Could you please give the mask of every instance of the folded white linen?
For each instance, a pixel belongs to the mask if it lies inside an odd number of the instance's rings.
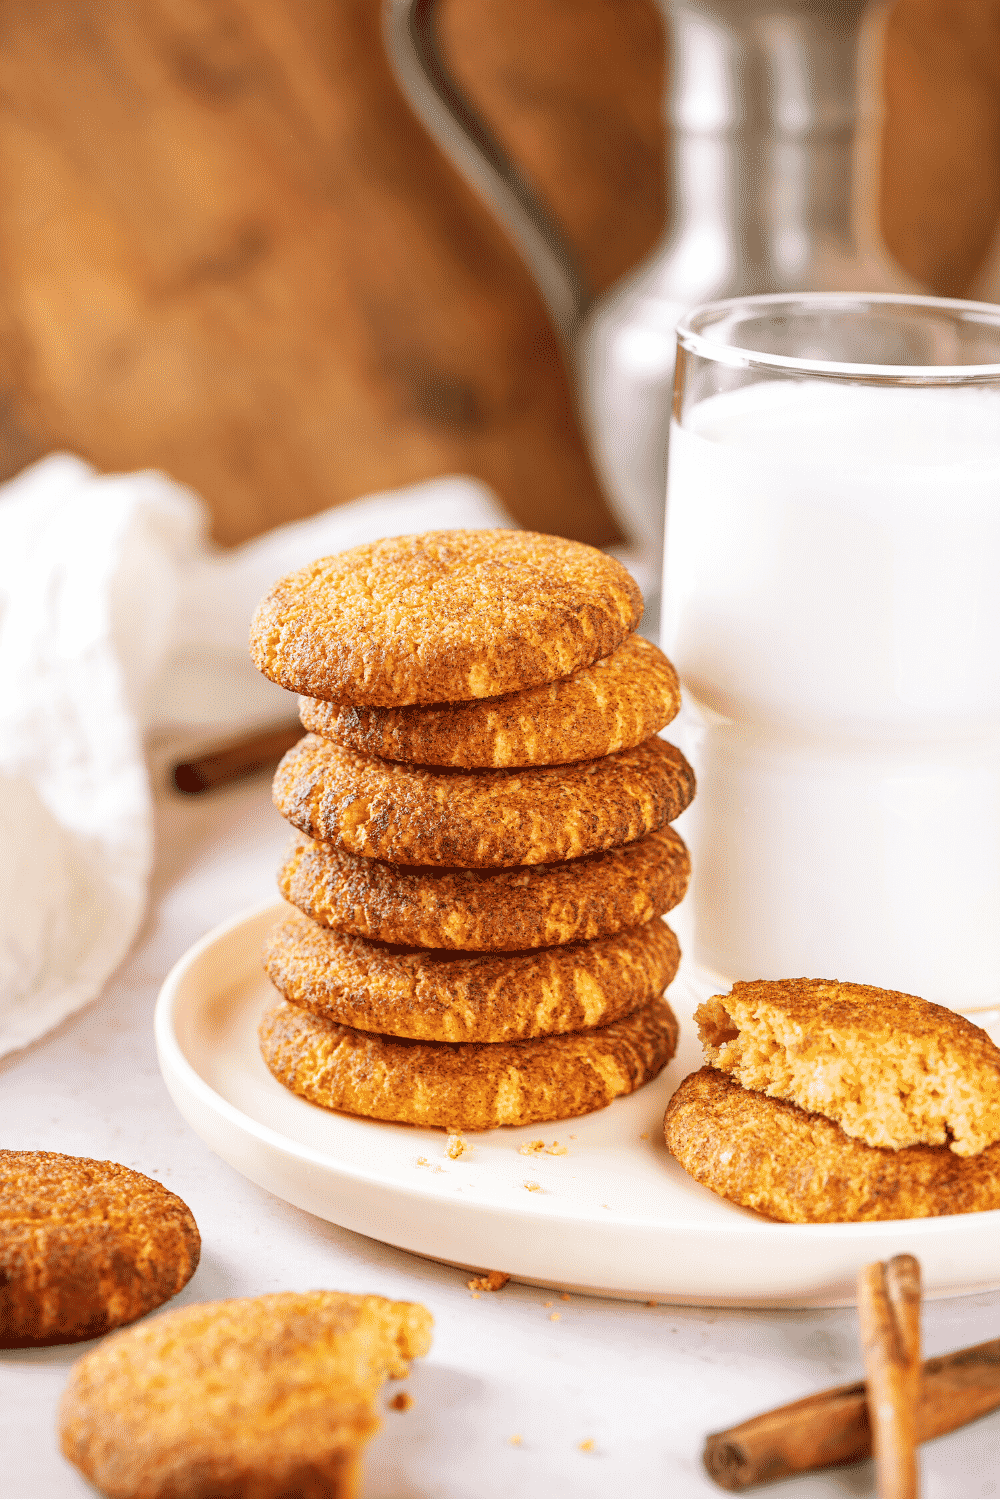
[[[148,732],[208,739],[278,723],[294,714],[294,698],[255,673],[246,650],[249,616],[275,578],[315,557],[384,536],[441,528],[513,525],[491,492],[471,478],[447,477],[357,501],[276,530],[227,553],[208,543],[204,506],[195,495],[154,472],[104,477],[76,458],[56,454],[0,487],[0,1056],[29,1043],[93,997],[125,955],[142,919],[152,856],[152,801],[143,744]]]

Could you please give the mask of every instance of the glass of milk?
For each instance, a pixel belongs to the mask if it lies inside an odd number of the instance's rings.
[[[964,1011],[1000,1005],[1000,306],[895,295],[799,294],[743,298],[702,306],[681,321],[669,452],[662,641],[687,690],[685,746],[698,772],[699,790],[685,827],[693,858],[689,948],[697,965],[724,980],[809,976],[847,980],[904,990]]]

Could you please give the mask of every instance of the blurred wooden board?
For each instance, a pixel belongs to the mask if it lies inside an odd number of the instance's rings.
[[[450,71],[550,209],[576,253],[584,284],[597,296],[652,252],[663,232],[666,207],[666,171],[663,114],[666,44],[659,8],[650,0],[485,0],[438,0],[437,19],[443,54]]]
[[[521,523],[601,543],[617,534],[586,451],[563,358],[541,302],[514,248],[409,113],[384,59],[379,0],[5,0],[0,34],[0,478],[54,447],[67,446],[108,471],[157,465],[206,497],[219,541],[230,543],[360,494],[446,472],[468,472],[489,482]],[[665,44],[655,0],[440,0],[441,45],[457,77],[565,227],[591,291],[600,292],[651,250],[662,229],[665,200],[661,107]],[[888,20],[881,216],[888,246],[907,269],[939,293],[960,294],[972,285],[1000,219],[1000,0],[899,0]]]
[[[401,99],[382,50],[378,0],[228,0],[46,0],[7,0],[0,51],[0,310],[9,450],[14,454],[65,445],[106,470],[159,466],[207,498],[221,542],[236,542],[268,527],[365,493],[445,472],[468,472],[491,483],[517,519],[541,529],[605,543],[618,535],[590,464],[557,342],[532,281],[511,244],[426,136]]]
[[[1000,219],[1000,0],[898,0],[887,20],[884,69],[885,105],[880,215],[886,245],[907,270],[937,295],[966,296],[993,244]]]

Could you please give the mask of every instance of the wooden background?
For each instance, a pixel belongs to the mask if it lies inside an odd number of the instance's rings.
[[[228,544],[360,494],[444,472],[464,471],[486,479],[522,523],[602,543],[616,534],[590,463],[558,345],[531,280],[502,232],[424,135],[396,89],[382,50],[378,0],[0,0],[0,478],[56,447],[68,447],[107,471],[155,465],[197,489],[211,506],[217,539]],[[665,192],[660,116],[666,50],[654,0],[440,0],[443,47],[452,69],[565,227],[589,286],[597,294],[651,250],[662,230]],[[885,241],[904,266],[938,293],[960,294],[972,284],[1000,220],[1000,0],[898,0],[888,22],[881,216]]]

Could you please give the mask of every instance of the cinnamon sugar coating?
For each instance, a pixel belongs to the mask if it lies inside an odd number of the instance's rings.
[[[282,759],[273,781],[273,799],[281,815],[307,835],[359,855],[405,865],[442,865],[466,868],[492,868],[567,860],[632,842],[677,817],[694,794],[694,775],[679,749],[656,737],[633,749],[598,760],[563,766],[502,771],[433,769],[372,758],[308,734]]]
[[[386,539],[316,561],[278,581],[258,607],[251,626],[250,651],[257,668],[281,686],[314,697],[381,706],[463,701],[518,691],[563,677],[613,652],[641,619],[642,603],[638,587],[620,564],[588,545],[536,533],[500,530],[455,530]]]
[[[686,1171],[697,1181],[725,1199],[788,1223],[825,1223],[908,1219],[1000,1209],[1000,1142],[974,1157],[959,1157],[945,1146],[917,1145],[898,1150],[870,1146],[848,1135],[830,1119],[741,1086],[733,1077],[706,1066],[682,1082],[668,1104],[665,1119],[665,1143]]]
[[[293,911],[272,929],[265,943],[264,967],[280,994],[296,1005],[356,1029],[423,1040],[458,1043],[510,1041],[607,1024],[661,994],[676,974],[680,955],[675,934],[659,919],[605,938],[553,948],[470,954],[386,945],[332,931]]]
[[[735,983],[731,994],[712,997],[695,1012],[708,1063],[735,1076],[741,1084],[822,1114],[837,1122],[848,1134],[876,1147],[904,1148],[919,1144],[948,1145],[956,1155],[972,1156],[1000,1138],[1000,1051],[985,1032],[960,1014],[912,995],[848,982],[813,978]]]
[[[29,1347],[88,1340],[139,1318],[178,1293],[197,1268],[200,1251],[198,1228],[187,1206],[158,1182],[118,1164],[47,1152],[0,1150],[0,1348]]]
[[[466,1131],[568,1118],[602,1108],[620,1095],[630,1093],[658,1074],[675,1052],[678,1026],[668,1003],[661,997],[606,1027],[512,1043],[454,1045],[386,1037],[345,1027],[284,1002],[264,1014],[259,1031],[264,1061],[279,1082],[317,1105],[361,1116]]]
[[[416,947],[490,951],[547,947],[605,936],[646,922],[678,904],[686,889],[691,869],[687,851],[678,834],[667,826],[629,845],[569,862],[495,870],[477,870],[400,866],[362,857],[301,836],[293,841],[278,876],[284,898],[322,924],[353,935]]]
[[[105,1495],[178,1497],[355,1496],[361,1448],[380,1426],[374,1402],[383,1379],[408,1374],[408,1360],[428,1352],[432,1317],[422,1305],[330,1291],[311,1291],[188,1305],[107,1340],[75,1364],[60,1406],[59,1429],[63,1454]]]
[[[304,697],[299,704],[300,719],[306,729],[362,753],[391,760],[438,766],[502,768],[536,765],[549,766],[598,758],[641,744],[674,718],[680,707],[680,690],[675,670],[660,649],[633,632],[614,653],[559,680],[516,693],[476,701],[391,708],[368,707]]]

